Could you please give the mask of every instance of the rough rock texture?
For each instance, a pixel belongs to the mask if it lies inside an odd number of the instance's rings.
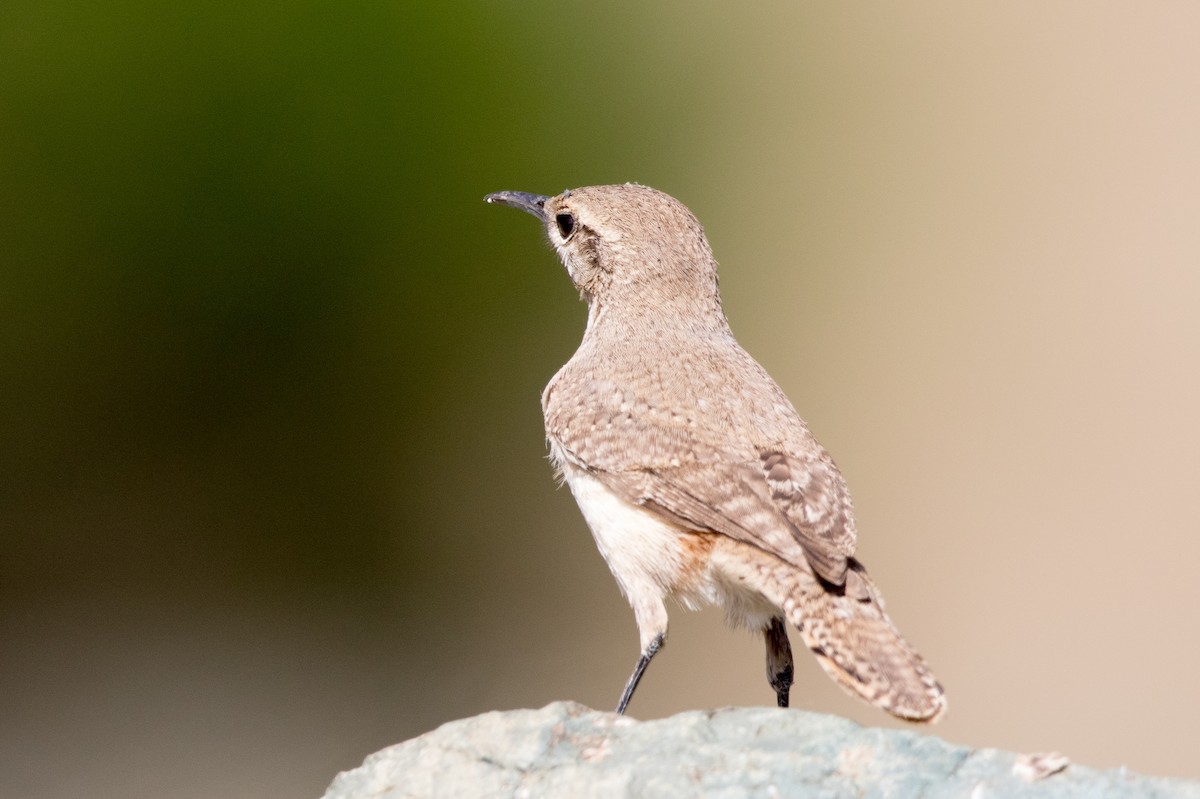
[[[338,775],[324,799],[399,799],[403,797],[568,797],[578,799],[593,797],[805,797],[871,799],[876,797],[992,799],[1001,797],[1171,799],[1200,799],[1200,782],[1145,777],[1122,770],[1102,772],[1076,765],[1032,782],[1020,755],[989,749],[969,750],[917,732],[864,728],[841,718],[792,710],[749,708],[684,713],[667,719],[641,722],[569,703],[554,703],[542,709],[494,712],[449,723],[424,735],[369,756],[361,767]]]

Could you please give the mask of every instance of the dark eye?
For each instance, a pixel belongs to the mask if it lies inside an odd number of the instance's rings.
[[[565,239],[569,237],[575,228],[575,219],[573,215],[569,213],[558,213],[555,218],[557,226],[561,236]]]

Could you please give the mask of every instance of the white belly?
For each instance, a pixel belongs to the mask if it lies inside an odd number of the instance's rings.
[[[636,596],[649,593],[662,597],[672,594],[685,575],[684,547],[679,537],[687,534],[644,508],[632,505],[619,497],[588,473],[568,466],[564,471],[564,476],[596,541],[597,546],[626,597],[632,601]]]
[[[621,590],[637,613],[670,596],[692,610],[709,603],[722,607],[731,623],[759,630],[779,611],[760,594],[722,567],[727,558],[744,545],[717,534],[708,534],[702,542],[698,533],[683,530],[649,510],[629,503],[611,491],[599,480],[583,470],[564,464],[563,473],[600,550]]]

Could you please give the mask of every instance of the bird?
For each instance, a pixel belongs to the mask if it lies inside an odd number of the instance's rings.
[[[884,609],[883,597],[856,554],[857,530],[848,485],[829,453],[819,444],[781,388],[734,337],[721,304],[716,261],[701,224],[685,205],[664,192],[635,183],[581,187],[550,196],[512,190],[488,194],[484,201],[523,210],[541,221],[549,241],[588,309],[580,347],[544,388],[542,404],[550,460],[574,497],[606,563],[633,611],[639,634],[640,652],[615,709],[624,714],[647,667],[666,642],[669,598],[690,609],[715,604],[733,625],[760,632],[765,643],[767,679],[779,707],[788,707],[795,669],[786,626],[790,623],[823,668],[845,690],[899,718],[925,723],[939,719],[946,707],[945,693],[919,653],[903,638]]]

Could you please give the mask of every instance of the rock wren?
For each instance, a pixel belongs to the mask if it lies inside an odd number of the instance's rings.
[[[784,620],[792,623],[827,673],[845,689],[899,717],[916,721],[934,721],[946,708],[942,687],[885,614],[881,594],[855,557],[856,530],[849,493],[841,473],[772,378],[734,339],[720,302],[716,263],[700,223],[684,205],[662,192],[637,184],[577,188],[553,197],[508,191],[489,194],[485,201],[517,208],[538,217],[589,312],[581,346],[546,386],[542,401],[550,457],[572,492],[602,554],[634,612],[640,636],[641,653],[620,697],[616,712],[623,714],[650,660],[664,644],[668,626],[666,597],[693,608],[709,603],[722,607],[731,623],[764,632],[768,680],[781,707],[787,707],[794,668]]]

